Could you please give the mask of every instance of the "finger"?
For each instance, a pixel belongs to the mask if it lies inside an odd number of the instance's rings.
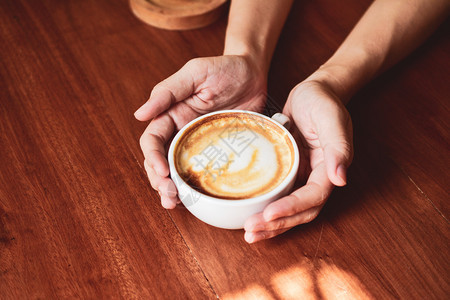
[[[249,232],[253,232],[274,231],[278,230],[287,229],[286,230],[298,225],[308,223],[315,219],[318,215],[322,209],[323,205],[321,206],[313,207],[305,211],[296,214],[291,216],[283,217],[276,219],[267,222],[262,215],[258,214],[253,216],[246,221],[244,229]]]
[[[162,191],[161,193],[161,205],[166,209],[172,209],[176,207],[178,202],[178,198],[175,193],[175,196],[171,196],[163,193]],[[168,179],[168,183],[170,183],[174,186],[172,187],[175,188],[172,181]]]
[[[204,77],[206,73],[202,71],[203,65],[202,60],[194,59],[185,64],[181,69],[163,81],[157,84],[153,89],[147,102],[143,105],[135,112],[135,116],[138,120],[145,121],[155,117],[170,108],[174,103],[182,101],[194,94],[197,86],[204,81]]]
[[[152,168],[148,165],[147,161],[144,161],[144,166],[148,177],[153,189],[157,190],[160,196],[162,206],[167,209],[171,209],[175,207],[178,201],[177,190],[172,180],[167,177],[162,177],[158,176]]]
[[[163,114],[152,120],[140,138],[140,145],[145,158],[150,166],[154,169],[159,176],[166,177],[169,175],[169,168],[166,156],[165,146],[174,133],[175,125],[171,117],[167,114]]]
[[[270,204],[264,209],[263,214],[264,220],[267,222],[272,221],[276,219],[295,215],[314,207],[321,207],[325,203],[333,188],[333,185],[328,178],[324,163],[321,163],[314,168],[311,173],[306,184],[289,195],[282,198]]]
[[[158,191],[160,193],[158,189],[159,184],[161,180],[164,177],[159,176],[150,165],[149,165],[147,160],[144,160],[144,167],[147,174],[147,176],[153,189]]]
[[[159,194],[164,196],[171,197],[176,196],[176,187],[174,190],[173,185],[174,187],[172,180],[167,177],[162,177],[158,175],[150,165],[149,165],[147,160],[144,161],[144,166],[147,173],[147,176],[150,182],[153,189],[158,191]],[[169,183],[172,182],[172,185]]]
[[[334,185],[341,186],[346,185],[346,171],[351,162],[353,154],[352,129],[352,125],[350,117],[346,110],[337,104],[333,103],[322,110],[323,114],[319,117],[315,118],[313,117],[315,123],[320,144],[324,154],[324,159],[327,171],[327,176]]]
[[[244,228],[247,232],[263,232],[270,231],[287,230],[295,226],[302,224],[308,223],[315,219],[319,214],[323,206],[313,207],[307,210],[296,214],[291,216],[283,217],[267,222],[263,216],[253,216],[246,221]]]
[[[276,236],[287,231],[289,229],[283,229],[281,230],[268,231],[254,232],[245,232],[244,237],[245,241],[248,243],[254,243],[262,240],[271,238]]]

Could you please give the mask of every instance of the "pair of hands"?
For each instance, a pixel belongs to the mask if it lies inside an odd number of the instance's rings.
[[[145,158],[144,165],[152,187],[160,193],[162,206],[168,209],[174,208],[178,202],[176,187],[169,177],[169,169],[166,157],[166,146],[173,135],[187,123],[198,116],[213,111],[224,109],[242,109],[262,112],[266,99],[266,75],[249,56],[220,56],[206,58],[197,58],[190,61],[177,72],[154,87],[148,101],[135,112],[135,117],[142,121],[152,120],[141,137],[140,144]],[[319,213],[335,186],[342,186],[346,184],[346,169],[350,164],[353,156],[351,119],[346,109],[329,85],[319,80],[306,80],[295,87],[291,92],[282,112],[294,121],[293,132],[300,150],[301,163],[298,178],[304,185],[290,194],[268,205],[263,212],[252,216],[245,223],[245,240],[250,243],[273,237],[284,232],[297,225],[312,221]]]

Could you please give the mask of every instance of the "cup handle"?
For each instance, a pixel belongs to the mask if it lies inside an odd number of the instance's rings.
[[[289,131],[291,122],[289,117],[281,113],[275,113],[272,117],[273,121],[274,120],[283,126],[287,129],[288,129]]]

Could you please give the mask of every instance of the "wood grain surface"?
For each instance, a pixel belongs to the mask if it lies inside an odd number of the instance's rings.
[[[221,55],[227,17],[203,29],[179,32],[162,31],[144,24],[134,17],[126,0],[35,1],[5,0],[0,3],[0,276],[0,299],[106,298],[145,299],[360,299],[447,299],[450,292],[449,235],[450,137],[450,24],[449,19],[416,51],[404,61],[372,82],[353,98],[349,105],[355,128],[355,159],[349,171],[349,185],[334,191],[319,217],[311,223],[297,227],[276,238],[250,245],[244,242],[242,230],[233,231],[214,228],[196,219],[182,205],[171,211],[163,210],[157,193],[151,189],[144,172],[138,139],[146,125],[135,120],[132,114],[147,98],[154,85],[177,70],[189,59],[200,56]],[[280,38],[269,75],[269,111],[281,107],[293,86],[305,78],[329,57],[372,1],[319,1],[296,1]]]

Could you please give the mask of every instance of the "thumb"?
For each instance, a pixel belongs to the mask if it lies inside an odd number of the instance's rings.
[[[351,162],[349,148],[348,144],[344,143],[337,144],[328,144],[324,149],[324,159],[328,177],[333,184],[337,186],[345,186],[347,181],[346,177],[347,169]]]
[[[321,117],[318,123],[318,135],[324,158],[328,178],[335,186],[344,186],[346,183],[346,175],[348,166],[350,165],[353,157],[352,124],[350,117],[345,108],[338,105],[334,107]]]
[[[157,84],[153,89],[149,98],[134,114],[136,118],[141,121],[145,121],[153,118],[170,108],[172,104],[182,101],[191,96],[195,91],[199,83],[205,79],[200,75],[202,74],[201,69],[203,65],[199,59],[193,59],[188,62],[178,71],[163,81]]]

